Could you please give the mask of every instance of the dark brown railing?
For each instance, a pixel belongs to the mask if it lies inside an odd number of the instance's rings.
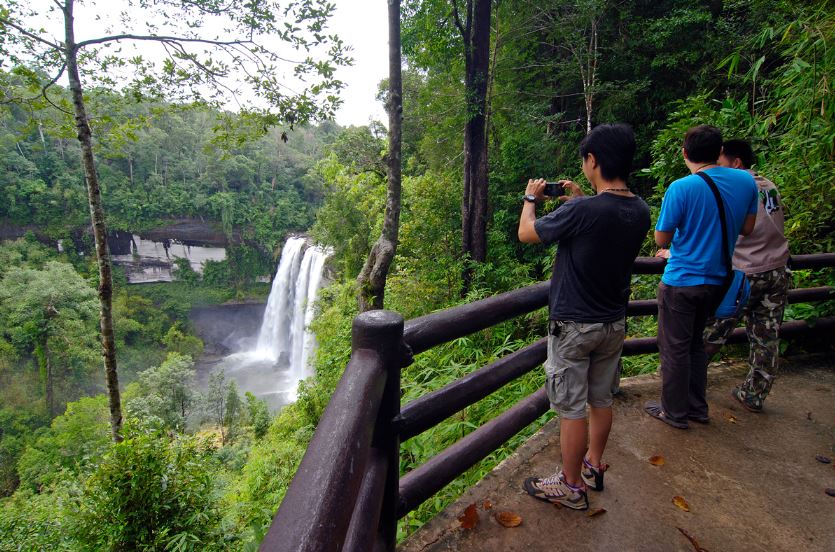
[[[546,412],[549,404],[543,387],[405,475],[399,476],[399,445],[541,365],[546,357],[546,339],[542,339],[400,407],[400,369],[410,364],[413,355],[547,305],[548,281],[414,319],[405,323],[399,314],[389,311],[370,311],[357,316],[352,325],[352,357],[322,417],[295,476],[259,550],[272,552],[367,551],[391,551],[395,549],[397,520],[414,509]],[[813,325],[803,321],[786,321],[781,328],[781,337],[791,337],[815,331],[835,332],[835,317],[818,319]],[[831,286],[790,290],[788,300],[795,303],[835,299],[835,291]],[[835,253],[792,256],[791,265],[794,269],[835,267]],[[623,356],[657,352],[656,337],[625,340]],[[665,261],[653,258],[638,258],[633,271],[640,274],[661,274]],[[631,301],[626,312],[630,317],[657,313],[656,300]],[[732,343],[745,342],[745,329],[737,328],[728,339]]]

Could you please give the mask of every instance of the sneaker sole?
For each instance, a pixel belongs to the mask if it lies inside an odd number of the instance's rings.
[[[589,506],[587,497],[584,501],[578,503],[562,499],[550,498],[540,490],[533,486],[533,482],[539,480],[539,478],[533,477],[525,479],[523,486],[525,491],[531,496],[539,500],[552,504],[558,504],[564,507],[576,510],[587,510]]]

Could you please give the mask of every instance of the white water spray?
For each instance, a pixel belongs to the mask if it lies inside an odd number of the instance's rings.
[[[264,314],[256,345],[253,349],[232,354],[223,359],[221,366],[231,378],[235,379],[240,389],[251,392],[265,399],[274,408],[295,400],[299,382],[313,374],[309,364],[311,354],[315,348],[315,339],[308,329],[314,314],[314,304],[321,285],[325,261],[332,251],[317,246],[305,247],[306,241],[302,238],[288,238],[283,248]]]
[[[256,353],[279,362],[288,362],[291,380],[298,381],[310,376],[309,359],[310,354],[315,345],[315,340],[308,328],[314,314],[313,308],[321,283],[325,260],[331,252],[318,246],[307,247],[302,256],[302,249],[306,241],[301,238],[289,238],[284,246],[263,319],[256,348]]]
[[[286,242],[282,250],[278,267],[271,288],[263,318],[255,351],[260,356],[277,360],[280,352],[288,350],[294,305],[294,298],[296,291],[295,284],[299,273],[301,252],[305,242],[302,238],[290,238]]]

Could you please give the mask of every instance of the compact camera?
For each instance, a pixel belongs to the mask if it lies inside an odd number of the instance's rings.
[[[545,182],[545,188],[543,194],[550,197],[558,197],[566,194],[563,186],[558,182]]]

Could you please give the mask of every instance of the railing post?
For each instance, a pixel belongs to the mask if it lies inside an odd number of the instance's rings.
[[[353,539],[351,532],[359,515],[369,527],[359,541],[371,543],[371,547],[360,547],[365,552],[374,548],[380,540],[377,521],[380,517],[384,494],[389,502],[392,485],[396,496],[398,488],[398,442],[392,426],[392,410],[399,412],[399,372],[402,356],[403,319],[399,314],[387,311],[374,311],[361,314],[354,319],[351,358],[322,416],[312,439],[259,550],[266,552],[338,552]],[[378,474],[369,492],[369,471]],[[373,446],[377,443],[384,447],[385,457]],[[388,470],[390,455],[394,455],[394,469]],[[386,477],[387,472],[393,472],[393,483]],[[390,534],[397,534],[395,524]]]
[[[356,318],[353,326],[352,349],[372,349],[377,352],[387,373],[386,383],[373,435],[371,458],[377,457],[383,460],[385,477],[382,482],[382,498],[379,503],[379,523],[374,547],[393,552],[396,544],[397,524],[396,508],[399,494],[399,435],[395,425],[395,420],[400,412],[400,370],[404,363],[403,331],[404,321],[401,315],[392,311],[375,310],[365,312]]]

